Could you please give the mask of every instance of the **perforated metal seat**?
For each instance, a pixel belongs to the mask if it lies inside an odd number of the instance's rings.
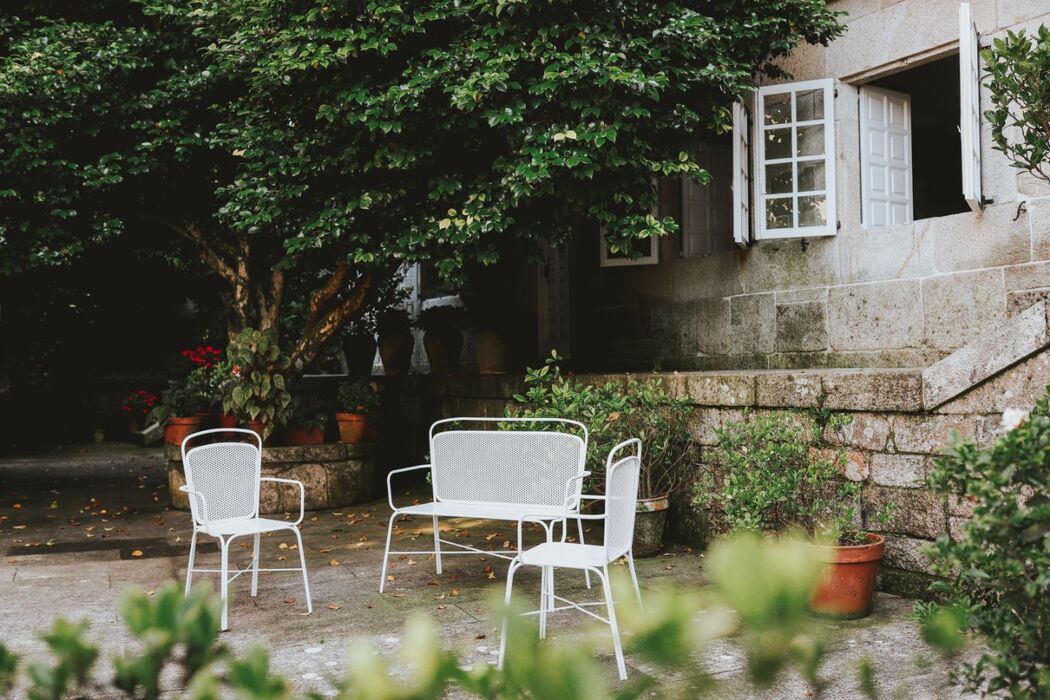
[[[605,496],[582,496],[578,499],[605,503],[605,512],[601,514],[576,514],[577,518],[604,521],[604,542],[603,546],[567,543],[564,530],[560,542],[552,541],[548,529],[548,541],[526,550],[522,550],[521,524],[533,518],[527,514],[519,520],[518,553],[511,563],[507,578],[506,605],[510,604],[515,573],[521,566],[534,566],[541,569],[540,609],[527,614],[539,614],[541,639],[546,636],[547,613],[561,610],[575,609],[610,625],[620,680],[626,680],[626,670],[609,579],[608,565],[622,556],[626,557],[639,605],[641,598],[633,557],[632,549],[642,451],[640,439],[630,439],[614,447],[607,458]],[[601,580],[604,593],[604,603],[577,603],[554,594],[554,572],[556,568],[581,569],[594,572]],[[498,664],[502,668],[505,652],[507,624],[504,618]],[[603,618],[585,608],[605,604],[609,618]],[[634,447],[634,454],[614,461],[617,454],[628,447]],[[556,608],[556,601],[566,604]]]
[[[187,494],[194,525],[186,577],[186,593],[190,590],[193,573],[219,573],[222,603],[221,629],[228,630],[228,589],[231,582],[244,572],[252,571],[251,596],[257,596],[259,572],[298,571],[302,573],[308,612],[313,612],[302,540],[298,527],[304,518],[305,488],[298,480],[261,476],[262,439],[255,431],[225,428],[198,432],[186,437],[181,447],[183,465],[187,483],[179,489]],[[300,516],[293,522],[259,517],[259,495],[262,480],[298,486],[300,496]],[[261,533],[289,530],[296,538],[301,567],[259,569]],[[222,567],[218,570],[194,568],[197,538],[200,533],[214,537],[219,541]],[[254,542],[251,565],[229,577],[229,548],[235,537],[254,536]],[[254,442],[222,442],[199,445],[187,450],[190,444],[207,436],[220,433],[249,435]]]
[[[440,539],[439,518],[471,518],[489,520],[518,521],[524,515],[531,515],[549,529],[557,520],[565,529],[578,511],[587,447],[587,428],[579,422],[556,418],[495,418],[459,417],[434,422],[429,437],[431,464],[394,470],[388,476],[388,498],[392,512],[389,524],[379,591],[384,592],[389,555],[435,554],[435,571],[442,574],[442,555],[476,553],[509,559],[517,552],[481,550],[462,543]],[[434,547],[433,551],[390,551],[395,520],[406,515],[430,516],[433,524]],[[394,502],[392,477],[397,474],[424,469],[431,470],[433,502],[398,507]],[[582,524],[577,522],[578,536],[582,543],[584,534]],[[442,552],[442,544],[457,549]]]

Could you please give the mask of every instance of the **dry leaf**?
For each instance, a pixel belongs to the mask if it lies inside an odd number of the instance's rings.
[[[340,604],[334,603],[329,603],[327,606],[328,609],[333,610],[337,610],[341,608]]]
[[[136,549],[131,552],[131,556],[134,557],[142,557],[144,553],[140,550]]]
[[[391,574],[387,576],[387,580],[390,581],[394,581],[396,580],[396,576],[392,574]]]
[[[453,588],[449,593],[450,598],[451,597],[458,597],[460,594],[458,590],[458,589]]]
[[[332,551],[332,548],[328,547],[330,548],[322,548],[320,549],[320,553],[328,553]]]
[[[334,558],[329,561],[329,565],[332,566],[340,566],[340,562]]]
[[[297,601],[295,597],[289,597],[284,599],[285,604],[293,604]]]

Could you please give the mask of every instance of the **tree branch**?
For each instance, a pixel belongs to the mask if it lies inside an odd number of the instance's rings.
[[[302,336],[297,342],[290,354],[292,366],[298,369],[302,369],[315,359],[320,350],[337,331],[352,317],[364,308],[375,287],[375,276],[369,273],[364,275],[352,291],[327,312],[320,315],[312,322],[308,319],[307,325]],[[315,293],[314,297],[318,298],[318,293],[328,288],[331,283],[331,278],[322,289]]]

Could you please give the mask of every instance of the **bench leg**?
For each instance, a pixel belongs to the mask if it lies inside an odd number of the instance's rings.
[[[578,531],[580,545],[585,544],[584,539],[584,533],[583,529],[582,520],[577,519]],[[587,589],[591,589],[591,585],[590,572],[588,569],[584,569],[585,574],[585,578]]]
[[[439,521],[437,516],[435,515],[432,520],[433,524],[434,547],[436,566],[436,572],[438,575],[442,574],[442,565],[440,544]]]

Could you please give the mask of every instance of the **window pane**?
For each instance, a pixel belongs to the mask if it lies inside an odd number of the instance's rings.
[[[783,124],[791,121],[791,92],[766,95],[763,101],[764,105],[764,123],[768,125],[777,124]]]
[[[793,217],[792,204],[793,198],[789,197],[785,198],[766,199],[766,229],[772,229],[793,228]]]
[[[799,227],[818,226],[823,226],[826,222],[826,199],[825,195],[814,195],[812,196],[804,196],[798,198],[799,206]]]
[[[812,191],[825,189],[825,164],[823,160],[815,161],[803,161],[798,163],[798,169],[799,191]]]
[[[824,129],[823,125],[813,125],[811,126],[799,127],[797,133],[797,155],[801,156],[814,155],[820,155],[824,153]]]
[[[824,107],[823,90],[807,90],[796,93],[796,121],[822,120],[824,116]]]
[[[765,192],[769,194],[792,193],[792,163],[766,165]]]
[[[781,158],[787,158],[791,156],[791,128],[770,129],[765,131],[765,160]]]

